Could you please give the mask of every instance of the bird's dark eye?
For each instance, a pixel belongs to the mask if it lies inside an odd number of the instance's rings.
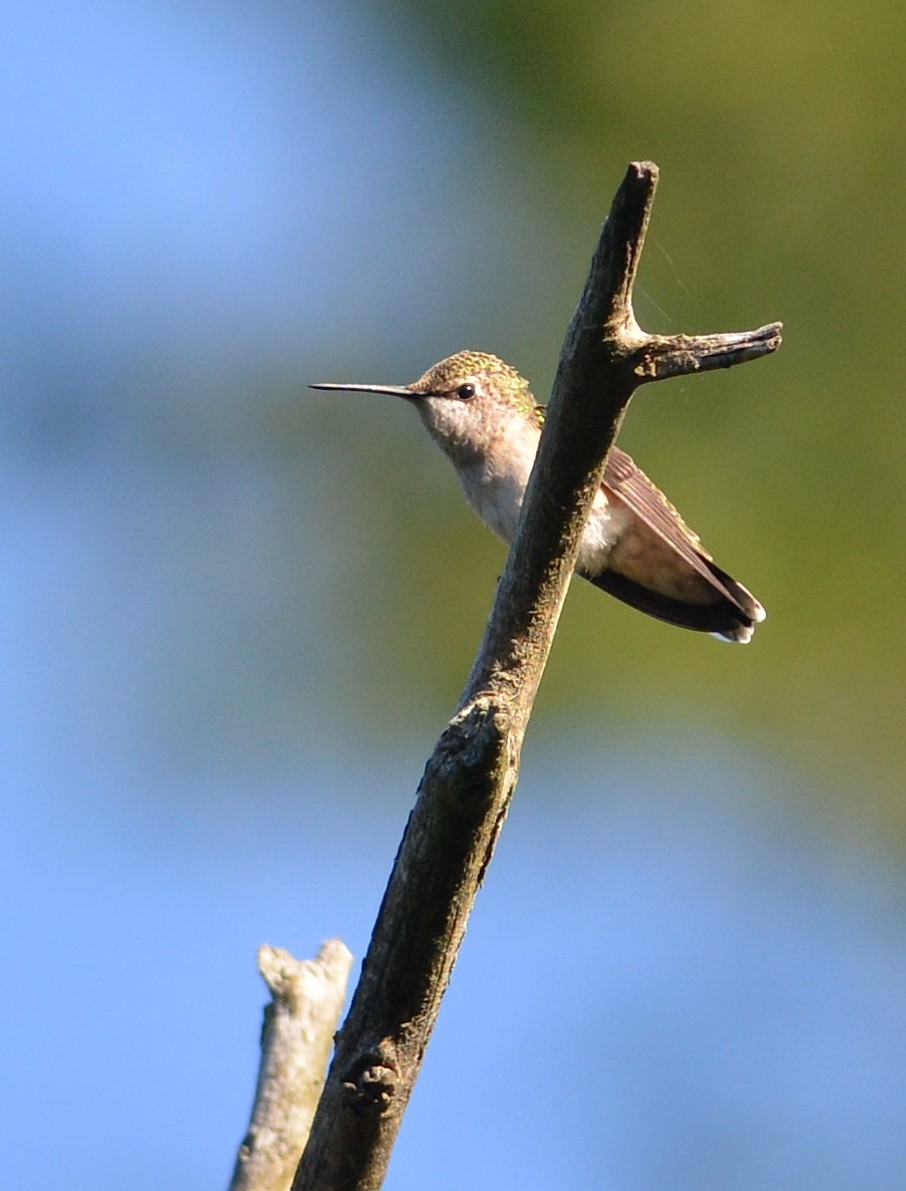
[[[473,398],[475,394],[475,386],[471,384],[461,384],[456,391],[456,394],[458,398],[465,401]]]

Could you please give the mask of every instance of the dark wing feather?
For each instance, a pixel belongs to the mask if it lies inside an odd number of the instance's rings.
[[[592,577],[585,575],[594,585],[630,606],[655,618],[677,626],[729,636],[734,639],[740,626],[748,627],[752,621],[740,612],[735,601],[719,598],[714,603],[705,605],[686,603],[646,588],[613,570],[606,570]]]

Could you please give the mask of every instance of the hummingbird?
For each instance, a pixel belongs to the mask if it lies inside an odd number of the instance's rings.
[[[709,633],[731,642],[749,643],[756,625],[766,617],[763,607],[745,587],[718,567],[674,507],[627,453],[613,446],[580,543],[575,572],[626,604],[667,623]],[[470,505],[485,524],[506,543],[511,544],[544,424],[545,408],[537,404],[526,380],[511,366],[491,354],[466,350],[440,361],[409,386],[319,383],[310,388],[396,395],[414,406],[431,437],[454,465]]]

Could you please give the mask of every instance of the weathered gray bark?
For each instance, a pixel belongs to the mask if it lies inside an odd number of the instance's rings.
[[[352,955],[340,940],[324,942],[316,959],[299,961],[285,950],[263,945],[258,954],[259,969],[274,999],[265,1009],[261,1043],[261,1060],[250,1125],[238,1153],[229,1191],[287,1191],[306,1143],[322,1089],[335,1031],[345,1000]]]
[[[646,335],[637,325],[632,308],[632,290],[657,181],[657,168],[649,162],[630,166],[601,234],[586,287],[566,337],[542,440],[517,532],[483,641],[457,713],[444,732],[426,768],[382,904],[349,1015],[343,1027],[307,1147],[293,1183],[293,1191],[372,1191],[379,1187],[463,937],[472,905],[490,860],[516,784],[523,738],[575,562],[579,538],[600,481],[606,456],[635,388],[647,381],[740,363],[773,352],[780,344],[779,323],[748,333],[699,337]]]

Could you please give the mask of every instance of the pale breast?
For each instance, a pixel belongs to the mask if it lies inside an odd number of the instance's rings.
[[[538,436],[525,435],[524,431],[518,436],[502,436],[483,461],[460,468],[460,476],[468,501],[479,516],[497,536],[508,543],[512,541],[537,447]]]

